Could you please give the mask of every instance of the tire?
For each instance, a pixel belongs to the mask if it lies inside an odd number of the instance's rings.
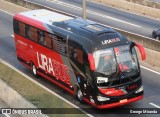
[[[83,96],[83,95],[80,88],[78,88],[77,93],[77,97],[80,102],[80,103],[84,103]]]
[[[32,74],[36,77],[38,77],[37,70],[36,66],[32,63],[31,65],[32,69]]]

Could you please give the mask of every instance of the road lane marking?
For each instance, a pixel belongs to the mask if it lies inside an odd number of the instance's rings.
[[[130,25],[137,27],[139,27],[140,29],[141,26],[131,23],[130,23],[126,21],[121,20],[110,16],[104,15],[100,13],[91,11],[92,10],[87,10],[85,11],[91,14],[95,15],[108,19],[116,21]],[[64,6],[72,8],[78,10],[82,11],[82,8],[77,6],[72,5],[67,3],[55,0],[53,1],[49,0],[45,0],[49,2],[50,2]]]
[[[4,12],[13,16],[14,14],[8,12],[1,9],[0,10],[0,11]]]
[[[62,100],[69,104],[75,108],[79,109],[79,110],[85,114],[90,117],[94,117],[94,116],[88,113],[74,104],[69,101],[63,97],[51,90],[38,82],[30,77],[26,74],[22,72],[7,62],[3,60],[0,58],[0,62],[14,70],[25,77],[29,80],[36,84],[50,93],[56,96]]]
[[[160,75],[160,72],[155,71],[146,67],[142,66],[140,66],[140,67],[152,72],[157,74]]]
[[[148,103],[151,105],[157,108],[160,108],[160,106],[157,105],[153,103]]]

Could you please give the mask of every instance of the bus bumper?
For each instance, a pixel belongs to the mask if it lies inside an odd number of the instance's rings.
[[[97,105],[94,103],[85,98],[84,99],[85,102],[89,103],[95,107],[99,109],[104,109],[111,108],[124,105],[129,103],[137,101],[143,98],[143,95],[133,98],[129,99],[126,101],[121,101],[109,104],[99,105]]]

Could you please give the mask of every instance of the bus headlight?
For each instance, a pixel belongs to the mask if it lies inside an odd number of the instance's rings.
[[[110,98],[99,96],[97,96],[97,100],[100,101],[106,101],[110,100]]]
[[[143,91],[143,84],[142,86],[134,93],[138,93]]]

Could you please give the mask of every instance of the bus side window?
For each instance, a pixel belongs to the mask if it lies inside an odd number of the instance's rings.
[[[26,24],[25,27],[25,34],[28,39],[31,39],[31,35],[30,26]]]
[[[31,26],[30,29],[31,40],[32,40],[36,42],[38,42],[38,29]]]
[[[18,34],[20,33],[20,29],[19,22],[16,20],[14,20],[14,32]]]
[[[48,48],[52,48],[52,43],[50,34],[46,32],[45,35],[46,45]]]
[[[38,35],[39,43],[42,45],[46,45],[45,36],[45,32],[41,30],[38,31]]]
[[[78,62],[78,63],[83,64],[84,63],[83,58],[83,51],[80,49],[75,47],[69,46],[69,50],[68,48],[69,52],[69,56]]]
[[[83,64],[83,51],[77,48],[77,61],[82,64]]]
[[[25,36],[25,24],[20,22],[19,23],[20,29],[20,33],[19,34],[23,36]]]

